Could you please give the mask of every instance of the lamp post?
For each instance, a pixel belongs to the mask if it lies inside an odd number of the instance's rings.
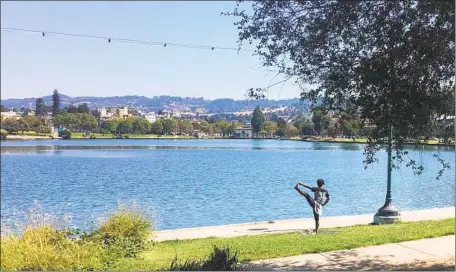
[[[392,159],[392,131],[393,129],[391,125],[388,137],[388,146],[387,153],[388,151],[387,174],[387,190],[386,197],[384,205],[380,208],[374,216],[374,224],[389,224],[400,220],[400,211],[392,205],[391,186]]]

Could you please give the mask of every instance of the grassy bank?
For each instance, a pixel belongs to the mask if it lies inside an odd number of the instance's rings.
[[[151,233],[151,222],[145,214],[134,209],[120,206],[116,212],[110,214],[99,224],[87,232],[72,231],[66,228],[58,227],[43,221],[44,216],[40,213],[31,215],[33,224],[28,223],[20,234],[4,234],[2,228],[1,251],[1,270],[154,270],[239,270],[235,263],[251,260],[256,260],[361,247],[455,234],[454,218],[442,220],[400,223],[380,226],[364,225],[331,229],[324,229],[317,235],[298,233],[289,233],[227,238],[213,238],[156,242],[146,242]]]
[[[171,135],[164,135],[144,134],[125,134],[121,135],[124,137],[128,137],[130,139],[190,139],[193,138],[189,136]],[[111,134],[90,134],[89,136],[85,136],[85,134],[80,132],[72,132],[72,139],[90,139],[90,135],[92,135],[96,137],[96,139],[115,139],[115,136]]]
[[[239,253],[240,261],[257,260],[272,258],[298,255],[302,254],[323,252],[398,242],[449,235],[455,233],[454,218],[442,220],[400,223],[391,225],[364,225],[332,229],[323,229],[319,235],[306,235],[299,233],[292,233],[237,237],[233,238],[214,238],[186,240],[167,241],[153,244],[135,259],[122,259],[113,268],[121,270],[156,270],[164,268],[177,256],[184,259],[191,258],[202,258],[210,253],[213,247],[227,247]]]

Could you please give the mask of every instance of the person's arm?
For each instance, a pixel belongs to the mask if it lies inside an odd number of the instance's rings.
[[[302,186],[311,190],[312,188],[312,187],[301,182],[298,182],[298,184]]]
[[[324,206],[329,202],[330,198],[329,192],[327,190],[326,193],[326,199],[324,203],[321,205]]]

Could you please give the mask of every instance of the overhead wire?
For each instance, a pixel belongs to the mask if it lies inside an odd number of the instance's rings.
[[[18,28],[1,28],[1,32],[24,32],[41,34],[44,38],[46,35],[57,36],[65,36],[83,38],[95,39],[99,39],[107,41],[109,43],[116,42],[147,45],[168,47],[168,46],[189,48],[193,49],[228,50],[240,52],[240,51],[247,52],[255,52],[254,50],[248,49],[228,47],[224,47],[205,45],[188,44],[167,42],[139,40],[135,39],[124,38],[83,34],[60,32],[38,30]]]

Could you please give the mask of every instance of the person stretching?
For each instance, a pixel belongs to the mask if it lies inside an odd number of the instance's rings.
[[[317,179],[317,187],[312,187],[303,183],[299,182],[295,185],[294,189],[298,191],[301,195],[305,197],[309,205],[313,208],[313,212],[315,221],[315,233],[318,234],[319,224],[319,218],[322,213],[322,207],[328,203],[330,198],[329,193],[324,187],[325,183],[323,179]],[[299,185],[300,185],[314,192],[314,199],[307,193],[299,189]]]

